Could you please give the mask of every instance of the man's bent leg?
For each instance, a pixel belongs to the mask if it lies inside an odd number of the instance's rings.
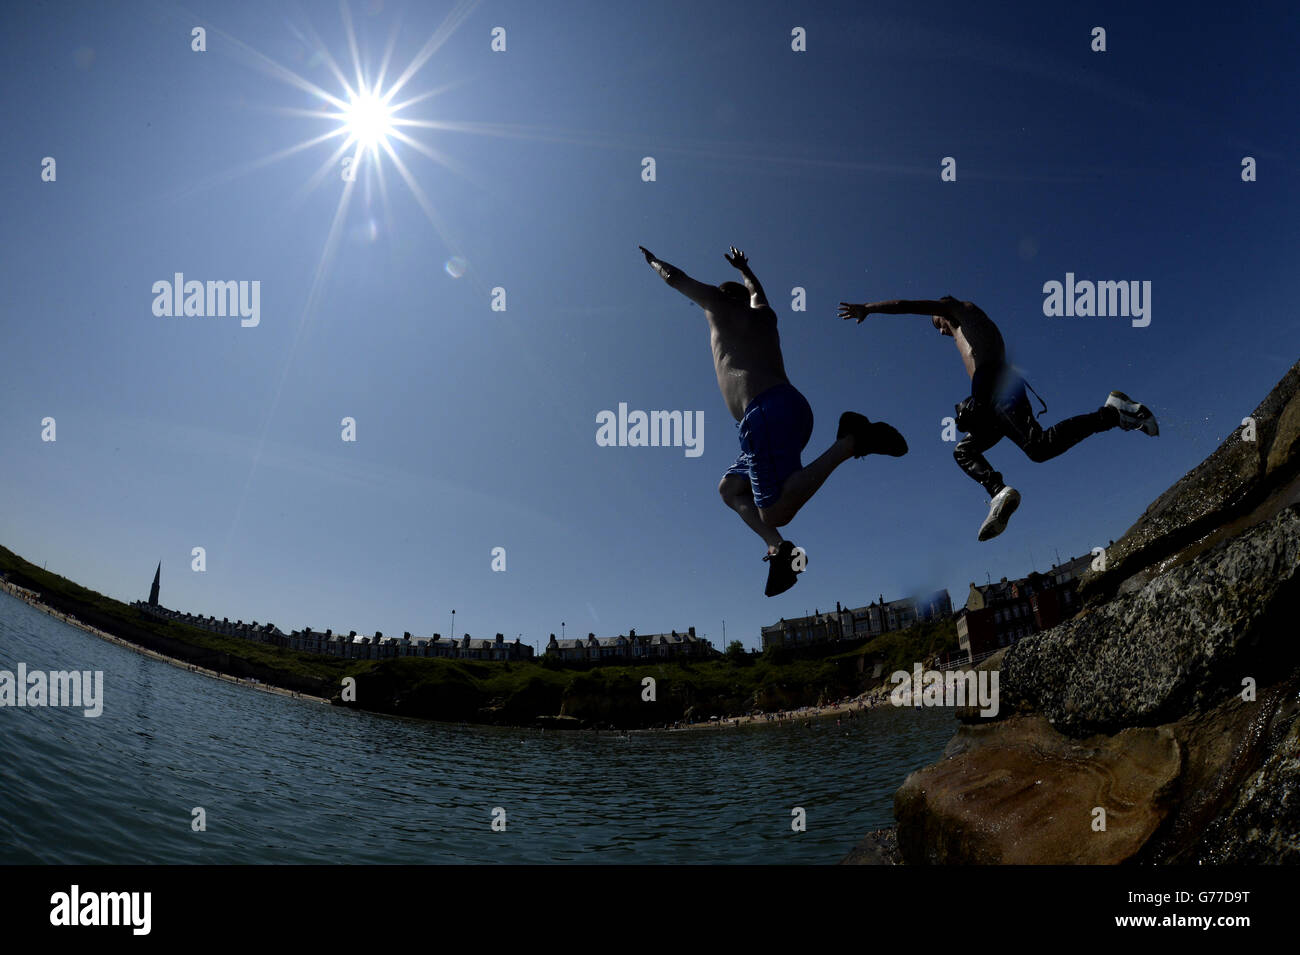
[[[954,458],[965,473],[982,486],[992,496],[996,496],[1005,485],[1001,474],[995,471],[982,454],[998,443],[1002,436],[996,429],[989,430],[966,434],[958,443],[953,452]]]
[[[1031,461],[1041,463],[1060,455],[1088,437],[1118,426],[1120,417],[1114,409],[1104,407],[1096,411],[1068,418],[1045,430],[1040,427],[1027,400],[1017,402],[1010,407],[997,409],[1006,435],[1021,448]]]
[[[993,469],[982,454],[997,443],[1002,437],[995,420],[982,423],[985,430],[967,433],[954,450],[954,458],[965,472],[984,487],[990,497],[990,511],[980,526],[977,537],[984,542],[997,536],[1004,530],[1010,517],[1018,507],[1020,496],[1016,490],[1005,484],[1001,474]]]
[[[839,438],[826,452],[809,465],[789,475],[781,486],[781,495],[775,502],[759,511],[763,521],[775,527],[786,526],[838,466],[853,456],[854,444],[852,437]]]
[[[719,492],[725,504],[735,511],[748,526],[768,544],[769,553],[775,553],[783,539],[777,531],[763,520],[759,510],[754,503],[751,484],[748,478],[729,472],[724,476],[719,485]]]

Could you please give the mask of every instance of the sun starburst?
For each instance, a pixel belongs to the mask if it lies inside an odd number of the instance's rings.
[[[366,68],[346,0],[341,0],[340,9],[353,75],[349,78],[309,23],[300,39],[335,77],[334,92],[270,58],[243,41],[210,24],[207,29],[227,40],[231,51],[270,76],[309,95],[316,102],[312,108],[281,107],[278,113],[330,121],[334,128],[191,186],[190,192],[211,187],[332,141],[338,142],[297,195],[298,201],[332,178],[341,188],[312,281],[302,301],[300,314],[236,509],[227,540],[237,525],[297,348],[304,328],[319,303],[325,277],[333,265],[356,186],[364,183],[363,201],[369,206],[375,183],[390,226],[392,219],[384,167],[390,163],[450,252],[460,252],[459,246],[449,235],[422,185],[408,168],[398,149],[409,149],[469,179],[468,171],[429,145],[405,133],[400,127],[434,130],[442,124],[431,119],[405,118],[402,111],[438,96],[456,84],[449,84],[394,102],[398,95],[474,10],[480,0],[460,0],[396,78],[386,83],[398,32],[395,22],[378,70],[372,73]],[[370,217],[368,233],[372,242],[378,236],[376,222]]]
[[[389,136],[394,132],[395,111],[391,109],[387,99],[376,92],[363,88],[353,95],[340,116],[348,137],[345,141],[345,148],[355,142],[377,154],[381,147],[387,146]]]

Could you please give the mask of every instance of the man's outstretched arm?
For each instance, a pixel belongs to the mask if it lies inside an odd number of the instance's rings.
[[[709,308],[717,303],[722,294],[717,287],[698,282],[676,267],[659,259],[643,246],[638,246],[647,262],[671,286],[705,309]]]
[[[903,314],[928,316],[939,315],[947,318],[955,324],[958,320],[955,300],[889,300],[871,303],[857,304],[841,302],[838,314],[843,319],[855,319],[860,323],[870,314]]]
[[[724,254],[724,258],[742,273],[746,287],[750,291],[752,308],[760,308],[767,307],[768,303],[761,285],[751,270],[746,256],[743,252],[732,246],[729,254]]]

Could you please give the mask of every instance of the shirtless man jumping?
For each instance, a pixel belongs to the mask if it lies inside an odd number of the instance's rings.
[[[982,454],[1007,436],[1035,463],[1053,459],[1090,435],[1118,427],[1126,431],[1139,429],[1152,436],[1159,434],[1156,419],[1147,407],[1114,390],[1099,410],[1069,418],[1044,431],[1037,422],[1025,392],[1025,381],[1006,363],[1004,341],[995,323],[976,305],[947,296],[939,300],[900,300],[861,304],[841,303],[838,314],[843,319],[856,319],[859,324],[871,313],[929,315],[934,327],[944,336],[953,337],[972,383],[971,396],[964,404],[967,410],[960,416],[959,427],[968,432],[956,446],[953,455],[960,467],[987,490],[992,499],[989,513],[979,529],[978,540],[985,541],[1001,534],[1020,501],[1019,492],[1004,483],[1001,475],[992,468]]]
[[[669,284],[704,309],[709,326],[717,381],[727,407],[738,423],[741,454],[719,483],[721,497],[767,544],[768,578],[765,594],[770,597],[792,588],[806,561],[794,567],[795,546],[776,530],[788,524],[838,466],[849,458],[873,453],[901,456],[907,452],[906,440],[893,428],[850,411],[841,415],[836,442],[805,469],[800,456],[811,436],[814,416],[805,398],[788,382],[782,358],[776,317],[744,254],[734,247],[723,257],[741,273],[744,283],[727,282],[715,287],[698,282],[639,246],[647,261]]]

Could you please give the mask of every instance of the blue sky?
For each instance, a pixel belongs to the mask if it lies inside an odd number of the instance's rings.
[[[168,607],[299,627],[447,633],[454,607],[457,631],[544,642],[548,634],[684,629],[758,645],[760,625],[815,609],[946,586],[960,605],[970,581],[1037,570],[1120,536],[1149,502],[1230,434],[1297,357],[1291,289],[1297,235],[1296,14],[1283,6],[1142,8],[1101,2],[1054,13],[1030,3],[977,12],[964,4],[721,4],[489,3],[464,7],[396,100],[439,89],[402,113],[443,126],[404,129],[447,162],[393,144],[437,220],[434,224],[386,157],[362,165],[331,256],[326,243],[345,188],[336,164],[309,190],[339,138],[260,164],[259,160],[337,129],[317,96],[284,80],[283,71],[342,96],[321,47],[352,77],[348,38],[336,3],[128,3],[24,5],[0,41],[8,67],[0,300],[0,544],[122,600],[143,598],[159,558]],[[763,598],[763,544],[718,500],[716,482],[738,453],[735,427],[716,389],[703,314],[648,270],[637,244],[712,284],[736,277],[721,256],[731,243],[744,249],[778,311],[787,370],[817,416],[805,464],[828,445],[846,408],[894,423],[911,442],[907,458],[848,461],[786,531],[809,552],[809,570],[786,596]],[[976,302],[1001,326],[1013,359],[1048,401],[1047,423],[1094,408],[1116,387],[1154,408],[1162,436],[1109,432],[1039,466],[1005,440],[987,455],[1025,498],[1005,535],[977,543],[986,495],[955,466],[939,424],[969,387],[954,347],[920,318],[877,316],[858,326],[835,319],[836,302],[949,294]],[[452,5],[372,2],[349,7],[360,56],[372,80],[392,33],[391,81],[455,11]],[[1044,317],[1042,285],[1066,276],[1152,282],[1152,320]],[[260,281],[260,325],[245,329],[235,317],[155,317],[152,286],[179,271],[188,279]],[[597,447],[597,412],[630,409],[704,411],[704,450]],[[207,53],[190,50],[193,26],[207,26]],[[1256,157],[1259,181],[1241,182],[1242,157]],[[957,159],[957,182],[939,181],[943,156]],[[206,548],[207,572],[190,571],[191,547]],[[790,50],[792,27],[807,29],[807,52]],[[1107,29],[1107,52],[1090,50],[1092,27]],[[791,312],[792,287],[807,289],[807,311]],[[57,442],[41,442],[43,417],[57,419]],[[57,181],[40,181],[44,156],[57,159]],[[357,442],[340,440],[343,417],[356,418]],[[506,548],[506,572],[491,571],[491,548]],[[656,158],[656,182],[641,181],[642,157]],[[490,309],[490,289],[506,288],[506,311]],[[506,28],[506,52],[489,49],[496,26]],[[459,279],[443,268],[453,255],[468,263]]]

